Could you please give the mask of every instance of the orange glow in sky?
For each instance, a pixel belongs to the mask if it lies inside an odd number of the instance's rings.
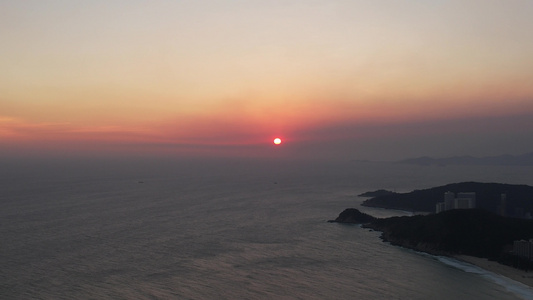
[[[86,149],[90,153],[128,153],[178,155],[202,154],[239,156],[270,155],[263,142],[275,132],[292,138],[286,155],[342,158],[416,155],[435,150],[443,155],[532,151],[532,124],[528,121],[533,114],[533,35],[533,1],[440,1],[399,3],[395,1],[294,1],[289,5],[282,1],[214,1],[172,2],[155,0],[149,3],[124,1],[93,1],[89,3],[35,2],[31,5],[12,0],[2,5],[0,37],[0,154],[48,151],[73,153]]]

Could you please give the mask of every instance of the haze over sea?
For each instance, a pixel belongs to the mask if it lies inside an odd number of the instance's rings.
[[[348,207],[357,207],[363,199],[356,197],[359,193],[382,188],[402,192],[462,181],[496,182],[533,185],[533,167],[473,166],[421,166],[368,162],[349,162],[335,163],[316,161],[299,162],[247,160],[202,161],[125,160],[2,162],[0,177],[0,238],[0,298],[5,299],[533,299],[533,289],[460,262],[423,254],[390,245],[379,240],[379,233],[355,226],[326,223]],[[411,214],[406,212],[367,208],[361,208],[366,212],[379,217]]]

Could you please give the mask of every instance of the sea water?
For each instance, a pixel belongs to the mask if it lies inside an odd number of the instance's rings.
[[[326,223],[347,207],[358,207],[377,217],[413,214],[407,212],[361,207],[360,193],[381,188],[403,192],[466,180],[526,184],[533,184],[530,167],[427,167],[382,163],[358,162],[291,162],[240,160],[216,161],[176,161],[124,160],[120,161],[93,161],[3,162],[0,177],[0,298],[5,299],[532,299],[533,292],[530,288],[471,266],[393,246],[380,240],[379,233],[353,225]]]

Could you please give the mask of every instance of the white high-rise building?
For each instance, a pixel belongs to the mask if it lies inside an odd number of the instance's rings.
[[[444,194],[444,200],[445,210],[449,210],[454,208],[455,193],[449,191]]]
[[[444,202],[436,203],[436,213],[448,210],[455,209],[471,209],[476,207],[476,196],[475,192],[461,192],[457,194],[457,198],[454,193],[449,191],[444,194]]]
[[[474,192],[460,192],[457,194],[457,198],[459,199],[463,199],[467,200],[468,204],[468,207],[466,208],[475,208],[476,206],[476,193]]]

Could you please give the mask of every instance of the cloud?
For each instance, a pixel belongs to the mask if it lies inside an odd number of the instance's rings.
[[[64,131],[68,123],[61,123],[39,122],[29,122],[22,119],[4,116],[0,116],[0,136],[4,139],[19,139],[32,138],[42,136],[50,136],[59,134]]]
[[[66,123],[32,122],[6,116],[0,117],[0,144],[15,149],[37,149],[41,151],[80,153],[91,155],[99,153],[189,156],[227,156],[304,158],[317,159],[321,158],[336,159],[396,159],[425,155],[439,156],[462,155],[496,155],[504,153],[517,154],[533,151],[533,114],[527,113],[502,116],[469,116],[459,115],[438,119],[398,119],[342,118],[338,120],[333,118],[288,120],[281,122],[257,117],[257,115],[244,113],[240,110],[228,110],[210,114],[183,116],[179,119],[163,121],[158,123],[132,126],[115,126],[107,125],[83,126]],[[283,137],[286,142],[274,151],[271,140],[278,135]]]
[[[28,121],[23,119],[4,116],[0,118],[0,136],[5,143],[13,143],[22,142],[29,143],[41,141],[55,141],[59,142],[78,141],[88,140],[93,141],[110,141],[139,140],[142,136],[146,135],[146,131],[137,128],[114,126],[81,126],[66,122],[40,122]]]

